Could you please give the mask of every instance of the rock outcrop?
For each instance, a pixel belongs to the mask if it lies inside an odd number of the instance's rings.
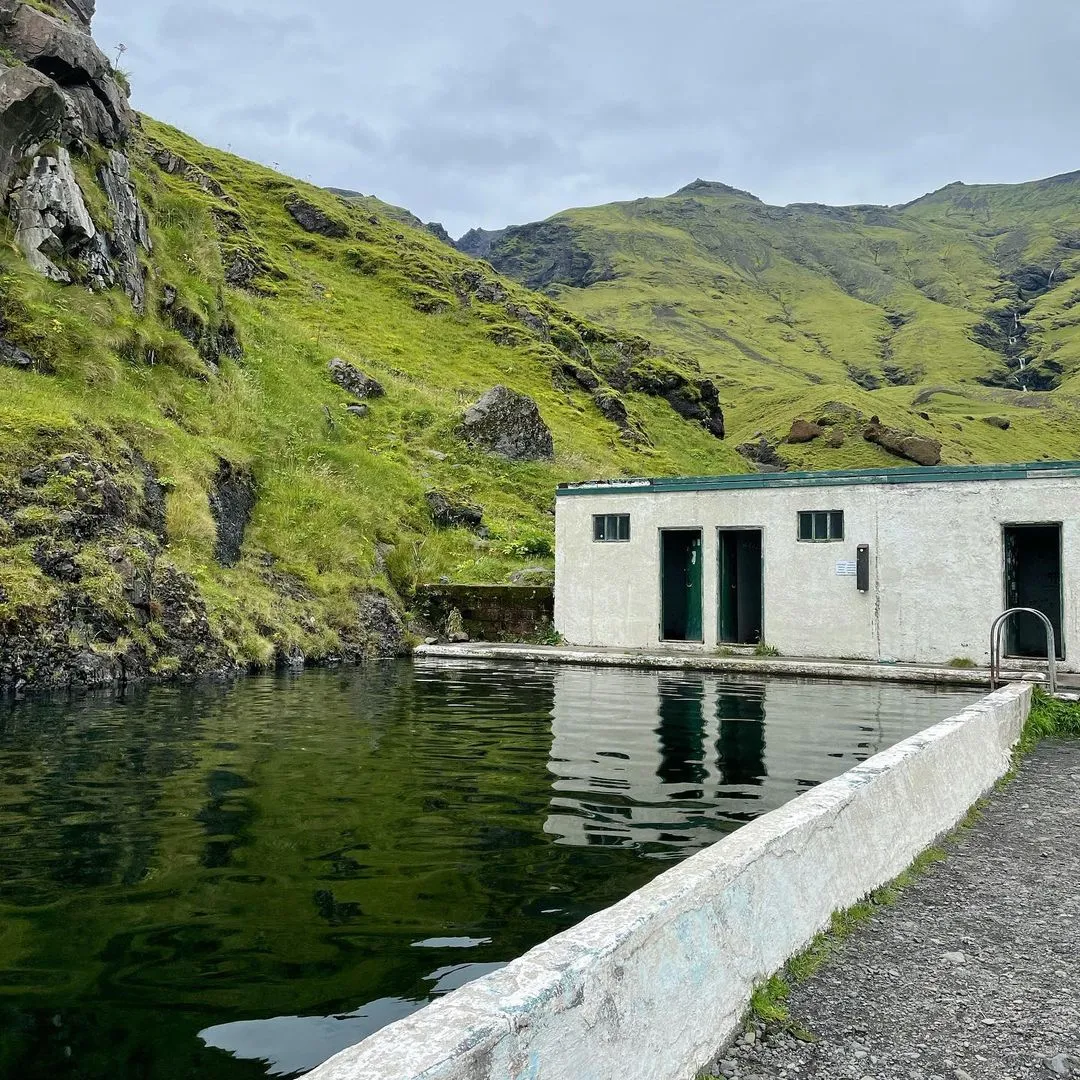
[[[0,42],[6,62],[0,64],[0,196],[15,227],[15,241],[33,268],[56,282],[82,284],[94,290],[121,286],[139,312],[145,303],[144,275],[138,251],[150,251],[149,231],[131,177],[125,150],[135,123],[126,95],[109,62],[88,34],[94,6],[92,0],[52,0],[56,15],[23,0],[0,0]],[[109,222],[94,222],[72,161],[94,149],[107,151],[96,177],[108,206]]]
[[[301,228],[311,233],[334,239],[343,239],[349,235],[348,226],[302,198],[293,192],[285,201],[285,209]]]
[[[425,499],[430,510],[434,524],[439,528],[464,527],[475,531],[481,529],[483,512],[480,507],[467,503],[455,502],[441,492],[432,490],[426,493]]]
[[[736,451],[742,456],[753,463],[759,472],[771,472],[786,471],[790,464],[778,454],[776,446],[762,434],[756,442],[750,442],[736,446]]]
[[[371,399],[383,397],[385,393],[384,387],[377,380],[350,364],[339,358],[333,358],[328,366],[331,379],[338,385],[359,399]]]
[[[542,418],[535,401],[526,395],[499,385],[490,390],[466,412],[457,431],[458,436],[470,445],[513,461],[554,460],[553,436]]]
[[[893,454],[922,466],[935,466],[941,462],[941,443],[936,440],[892,429],[883,425],[877,417],[872,417],[870,423],[864,432],[865,440],[876,444]]]

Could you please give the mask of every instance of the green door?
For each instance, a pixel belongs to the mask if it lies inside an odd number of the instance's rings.
[[[740,644],[755,644],[762,640],[763,628],[762,535],[761,530],[719,530],[718,638],[721,643]]]
[[[702,608],[703,592],[702,569],[702,536],[700,530],[663,530],[661,534],[661,634],[662,640],[702,642]]]

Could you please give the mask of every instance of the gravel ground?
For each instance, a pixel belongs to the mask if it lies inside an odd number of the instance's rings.
[[[1024,762],[1016,779],[993,798],[975,827],[947,846],[950,854],[846,940],[816,975],[794,989],[788,1003],[793,1026],[816,1041],[803,1041],[778,1028],[757,1026],[720,1054],[713,1073],[742,1080],[771,1080],[782,1077],[804,1080],[1008,1080],[1080,1076],[1080,742],[1046,741]]]

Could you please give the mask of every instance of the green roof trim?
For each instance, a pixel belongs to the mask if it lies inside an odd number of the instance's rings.
[[[918,467],[872,470],[758,473],[692,477],[630,478],[562,484],[557,489],[557,497],[589,495],[621,495],[653,493],[878,485],[1002,481],[1055,478],[1080,479],[1080,460],[1013,464]]]

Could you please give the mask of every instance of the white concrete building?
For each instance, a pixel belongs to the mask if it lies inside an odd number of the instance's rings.
[[[990,625],[1009,606],[1042,610],[1053,624],[1061,669],[1080,672],[1080,463],[1076,462],[629,480],[561,485],[556,504],[555,626],[569,645],[642,648],[673,645],[706,651],[764,641],[786,655],[942,664],[961,657],[988,666]],[[1035,616],[1014,616],[1005,639],[1005,657],[1046,657],[1045,631]]]

